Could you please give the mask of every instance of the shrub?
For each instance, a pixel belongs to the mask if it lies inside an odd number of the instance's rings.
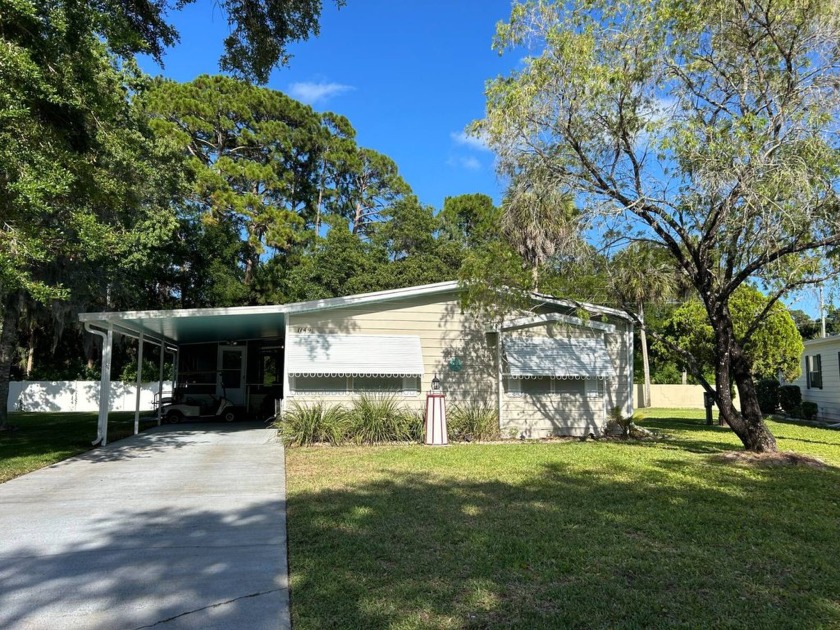
[[[818,411],[818,405],[815,403],[807,401],[801,403],[802,418],[810,420],[816,418]]]
[[[373,444],[387,442],[412,440],[418,434],[417,425],[417,415],[402,407],[394,395],[380,395],[362,394],[353,401],[352,407],[348,410],[349,424],[349,435],[358,444]]]
[[[496,410],[485,403],[466,403],[453,405],[447,416],[447,434],[450,441],[485,441],[499,439],[501,435],[500,431],[498,414]]]
[[[615,406],[610,411],[608,420],[606,424],[605,431],[607,435],[616,435],[620,434],[622,438],[635,437],[646,437],[649,432],[636,426],[636,422],[646,419],[644,415],[637,411],[630,416],[624,416],[621,407]]]
[[[289,446],[301,446],[319,443],[341,444],[345,440],[347,431],[347,411],[338,404],[330,405],[319,402],[309,405],[301,405],[293,400],[289,410],[284,413],[282,419],[275,424],[284,443]]]
[[[760,379],[756,384],[756,389],[759,405],[762,412],[766,414],[774,413],[779,405],[779,394],[780,384],[776,379],[770,378]]]
[[[404,409],[405,419],[407,426],[408,439],[412,442],[422,442],[424,438],[425,426],[425,421],[424,412],[416,409]]]
[[[792,414],[794,409],[802,404],[802,396],[799,386],[793,385],[785,385],[780,387],[779,388],[779,402],[783,410],[788,414]]]

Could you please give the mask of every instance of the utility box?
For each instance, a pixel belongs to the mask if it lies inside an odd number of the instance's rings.
[[[704,392],[704,407],[706,411],[706,425],[713,425],[712,412],[712,408],[714,407],[715,403],[713,395],[708,392]]]

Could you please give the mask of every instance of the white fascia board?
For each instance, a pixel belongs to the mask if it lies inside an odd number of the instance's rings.
[[[79,320],[83,322],[87,321],[116,322],[122,320],[152,320],[176,318],[183,318],[207,316],[211,317],[220,316],[230,316],[256,314],[279,314],[287,311],[287,305],[264,305],[258,306],[206,308],[159,310],[83,313],[79,314]]]
[[[816,346],[829,345],[836,344],[840,345],[840,335],[834,335],[821,338],[823,337],[803,341],[804,347],[807,349],[811,347]]]
[[[579,308],[594,313],[614,316],[629,321],[634,321],[632,316],[621,310],[608,307],[591,304],[589,303],[559,298],[548,295],[536,293],[532,293],[532,300],[543,303],[578,309]]]
[[[346,307],[371,303],[375,303],[429,295],[434,295],[456,291],[459,287],[457,281],[449,281],[439,283],[348,296],[287,304],[283,310],[288,313],[300,313]]]
[[[119,334],[137,338],[142,334],[144,337],[144,341],[153,345],[165,345],[169,346],[168,350],[172,351],[177,349],[177,342],[159,333],[131,326],[131,322],[94,320],[90,321],[80,320],[84,322],[86,327],[95,328],[105,333],[110,329]]]
[[[550,313],[535,316],[515,319],[502,322],[498,329],[494,328],[486,330],[486,332],[496,332],[499,330],[512,330],[542,325],[554,322],[561,322],[580,327],[586,327],[608,333],[616,333],[616,325],[584,320],[576,317],[558,313]]]

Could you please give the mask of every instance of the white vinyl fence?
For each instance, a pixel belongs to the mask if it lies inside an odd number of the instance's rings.
[[[8,411],[45,412],[94,412],[99,410],[100,381],[11,381],[7,406]],[[111,385],[109,407],[110,411],[131,411],[135,410],[136,392],[136,384],[113,381]],[[150,411],[153,407],[153,399],[158,390],[159,382],[141,384],[140,411]],[[171,382],[165,381],[163,385],[164,392],[171,391],[172,386]]]

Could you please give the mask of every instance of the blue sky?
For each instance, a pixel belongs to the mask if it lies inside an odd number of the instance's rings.
[[[346,116],[357,131],[357,143],[391,157],[422,202],[440,209],[446,196],[482,192],[500,202],[504,187],[494,173],[493,154],[462,134],[466,125],[484,114],[484,83],[491,78],[508,73],[517,62],[516,55],[499,56],[491,47],[496,23],[509,17],[511,0],[350,0],[339,10],[331,0],[324,0],[320,36],[290,47],[293,57],[288,67],[273,71],[268,85],[312,106],[319,111],[332,111]],[[218,63],[227,26],[224,15],[208,1],[202,0],[170,16],[181,35],[181,42],[166,53],[163,70],[149,59],[140,60],[143,69],[152,74],[161,74],[179,81],[188,81],[203,73],[218,73]]]

